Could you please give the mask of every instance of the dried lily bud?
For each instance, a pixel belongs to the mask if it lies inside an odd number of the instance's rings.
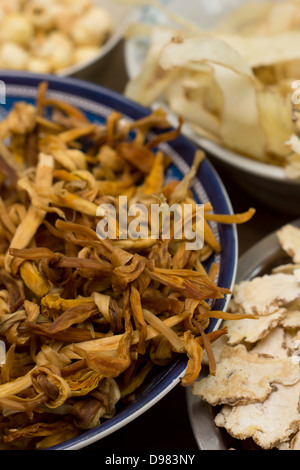
[[[181,380],[182,384],[187,387],[194,383],[197,378],[200,374],[202,361],[204,353],[203,350],[192,334],[189,332],[185,332],[183,338],[184,344],[189,358],[187,368],[185,372],[184,376]]]
[[[33,293],[39,297],[42,297],[47,294],[50,290],[51,285],[40,273],[36,265],[32,263],[28,262],[24,262],[20,267],[20,273],[21,277],[26,285]]]
[[[88,368],[84,368],[73,374],[67,375],[65,379],[71,391],[71,395],[74,397],[85,396],[98,387],[99,383],[103,378],[103,375],[100,373],[92,370]],[[84,365],[86,363],[83,361]]]
[[[60,369],[61,369],[67,365],[69,365],[71,361],[66,357],[62,354],[55,350],[54,346],[52,347],[46,344],[43,344],[40,351],[36,356],[36,363],[38,366],[42,366],[53,365]]]
[[[95,427],[100,424],[100,419],[105,412],[105,408],[100,401],[95,398],[88,398],[88,399],[77,402],[72,409],[71,413],[75,420],[75,424],[81,429],[91,429]]]

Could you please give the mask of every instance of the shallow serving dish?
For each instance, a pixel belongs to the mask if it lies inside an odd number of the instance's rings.
[[[284,169],[276,166],[260,162],[227,149],[216,143],[200,136],[187,124],[183,128],[183,133],[197,145],[205,150],[220,172],[224,173],[249,194],[273,209],[295,216],[300,214],[298,199],[300,195],[300,182],[287,178]],[[204,0],[200,2],[173,0],[161,0],[168,9],[198,26],[205,31],[212,28],[229,13],[239,6],[251,2],[251,0]],[[147,40],[139,38],[131,38],[126,41],[125,48],[125,58],[127,70],[130,79],[134,78],[139,72],[147,50]],[[171,25],[170,19],[161,12],[152,8],[146,8],[135,14],[135,20],[146,24]],[[283,1],[281,0],[267,0],[271,1]]]
[[[129,120],[135,120],[149,114],[149,110],[138,105],[118,94],[107,89],[72,78],[63,78],[47,75],[19,74],[7,72],[2,74],[1,79],[6,83],[6,104],[0,106],[0,119],[4,117],[11,108],[14,102],[19,101],[35,102],[37,86],[41,81],[47,81],[49,85],[49,95],[73,104],[85,112],[90,120],[94,122],[103,122],[112,111],[116,110]],[[186,360],[179,359],[168,367],[160,369],[147,379],[143,386],[137,394],[134,402],[118,411],[114,417],[95,428],[82,434],[78,437],[56,446],[51,449],[79,449],[107,436],[139,416],[156,403],[177,385],[186,367]],[[196,200],[203,203],[210,200],[216,213],[232,214],[232,207],[225,189],[218,175],[210,163],[206,159],[200,167],[193,189]],[[238,251],[237,233],[235,225],[218,225],[213,222],[212,227],[224,250],[212,259],[220,265],[217,284],[232,290],[235,280],[237,267]],[[195,148],[185,137],[181,136],[170,143],[161,144],[161,149],[172,158],[173,163],[169,169],[166,177],[181,179],[188,170],[194,159]],[[217,300],[215,305],[216,309],[221,310],[225,309],[229,300],[229,295],[223,299]],[[210,331],[218,328],[220,320],[211,321]]]
[[[230,448],[241,449],[245,448],[245,443],[232,438],[222,429],[217,427],[214,422],[214,417],[216,414],[216,410],[198,397],[192,394],[190,388],[186,392],[188,412],[193,432],[199,449],[204,450],[227,450]],[[280,247],[275,231],[255,245],[244,254],[239,260],[236,283],[269,273],[275,267],[288,262],[288,258],[286,254]],[[300,218],[291,223],[300,229]],[[204,369],[203,378],[207,372]]]

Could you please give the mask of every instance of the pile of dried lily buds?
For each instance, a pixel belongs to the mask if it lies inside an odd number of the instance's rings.
[[[162,193],[167,201],[173,200],[182,203],[192,198],[190,190],[196,167],[181,181],[163,182],[169,159],[157,146],[161,142],[172,139],[179,135],[181,124],[172,132],[164,113],[160,110],[132,123],[126,122],[118,112],[111,113],[104,125],[94,124],[78,109],[67,103],[48,96],[47,83],[41,83],[37,91],[36,104],[17,102],[6,119],[0,123],[0,156],[1,193],[0,204],[0,338],[6,345],[6,360],[0,375],[0,429],[2,445],[9,449],[40,449],[47,448],[74,437],[115,414],[117,404],[130,399],[154,367],[167,365],[179,355],[188,356],[187,365],[182,384],[188,386],[198,378],[204,351],[209,355],[212,374],[215,366],[210,344],[225,332],[204,333],[211,318],[231,318],[230,314],[213,311],[207,300],[221,298],[230,291],[214,284],[217,266],[213,263],[208,273],[204,268],[205,260],[221,248],[209,227],[210,220],[226,223],[237,223],[249,220],[255,212],[251,209],[244,214],[219,216],[213,214],[210,204],[205,205],[205,245],[200,251],[185,251],[185,240],[102,240],[96,235],[97,207],[106,201],[118,208],[119,196],[126,195],[129,201],[149,201]],[[147,131],[154,126],[163,130],[150,141]],[[195,165],[202,163],[198,153]]]

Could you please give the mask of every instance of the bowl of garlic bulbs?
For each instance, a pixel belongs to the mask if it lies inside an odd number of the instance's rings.
[[[124,35],[131,12],[129,7],[115,0],[1,0],[0,7],[0,70],[24,70],[28,72],[52,74],[85,78],[85,70],[98,65],[105,56],[114,48]]]

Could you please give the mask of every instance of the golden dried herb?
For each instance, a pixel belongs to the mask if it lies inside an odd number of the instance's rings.
[[[222,248],[210,227],[210,220],[236,224],[250,219],[253,214],[251,210],[236,216],[213,215],[210,203],[205,205],[205,242],[203,248],[188,253],[184,240],[146,238],[138,240],[120,237],[121,231],[117,225],[115,237],[101,239],[97,234],[97,225],[102,216],[96,213],[101,204],[111,204],[118,214],[121,209],[119,196],[128,196],[128,207],[135,202],[168,204],[174,202],[196,204],[189,189],[204,157],[203,152],[197,152],[193,167],[181,182],[171,181],[165,184],[164,175],[171,159],[156,146],[179,135],[182,124],[181,119],[177,129],[171,131],[164,110],[158,110],[134,122],[125,123],[120,113],[112,113],[103,125],[91,123],[82,111],[70,104],[48,96],[46,82],[38,87],[36,106],[17,103],[7,119],[1,122],[0,163],[1,188],[0,209],[0,337],[7,345],[6,364],[1,367],[0,400],[2,441],[11,448],[43,449],[71,438],[113,416],[126,398],[137,391],[155,367],[162,367],[179,356],[188,358],[187,369],[182,379],[182,385],[189,386],[199,375],[204,349],[210,352],[210,343],[224,334],[225,330],[206,334],[205,329],[214,314],[207,301],[224,297],[230,291],[213,283],[219,266],[205,270],[204,261]],[[152,126],[162,130],[157,138],[149,137]],[[228,318],[221,312],[215,312],[216,318]]]

